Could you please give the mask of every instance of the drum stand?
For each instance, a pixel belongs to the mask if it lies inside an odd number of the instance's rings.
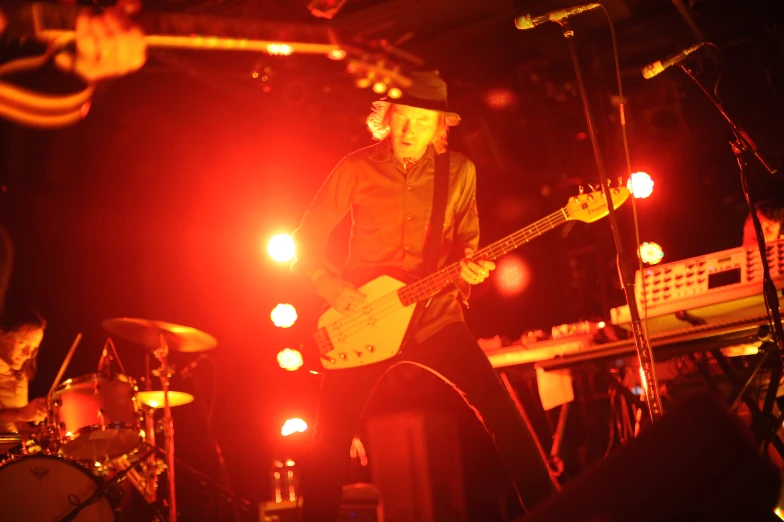
[[[122,470],[110,479],[102,484],[93,494],[77,505],[69,514],[62,518],[60,522],[69,522],[75,519],[82,510],[93,503],[106,494],[107,490],[112,486],[124,478],[132,470],[143,462],[147,458],[155,454],[159,449],[155,447],[150,447],[137,462],[127,468]]]
[[[168,347],[163,333],[160,334],[160,346],[154,351],[154,355],[160,364],[160,367],[151,372],[160,379],[164,398],[164,415],[163,419],[164,431],[164,445],[165,449],[167,481],[169,493],[168,498],[169,522],[177,522],[177,515],[175,481],[174,435],[174,426],[169,399],[169,389],[170,379],[174,372],[173,368],[168,365]]]

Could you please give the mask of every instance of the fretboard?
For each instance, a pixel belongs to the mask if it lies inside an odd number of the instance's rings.
[[[470,258],[475,261],[484,260],[494,260],[512,251],[564,223],[570,219],[565,209],[561,209],[516,232],[478,250]],[[405,306],[425,300],[437,294],[448,285],[460,279],[460,263],[456,262],[447,266],[436,272],[414,283],[407,285],[397,291],[401,301]]]
[[[194,14],[170,13],[141,13],[133,18],[143,29],[147,46],[163,47],[215,49],[258,50],[268,52],[270,45],[287,44],[293,52],[326,54],[335,49],[340,49],[342,45],[334,28],[325,25],[272,22]],[[10,2],[9,21],[8,33],[10,37],[34,36],[44,39],[50,39],[73,33],[77,16],[82,7],[63,4],[35,3],[14,5]]]

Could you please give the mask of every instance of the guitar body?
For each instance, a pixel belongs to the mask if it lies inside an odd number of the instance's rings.
[[[406,284],[390,276],[382,275],[357,289],[368,296],[362,308],[345,315],[331,308],[321,315],[318,322],[318,331],[316,337],[321,355],[321,361],[324,368],[330,370],[350,368],[374,363],[389,359],[397,355],[404,341],[416,307],[416,303],[405,306],[400,300],[396,292]]]

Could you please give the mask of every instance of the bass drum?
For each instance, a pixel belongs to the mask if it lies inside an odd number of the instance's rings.
[[[58,457],[41,455],[32,455],[10,461],[0,466],[0,511],[2,520],[12,522],[48,522],[59,521],[68,515],[78,504],[91,496],[99,487],[99,481],[82,467]],[[73,520],[77,522],[115,522],[115,516],[109,501],[104,497],[99,497],[96,501],[82,510]]]

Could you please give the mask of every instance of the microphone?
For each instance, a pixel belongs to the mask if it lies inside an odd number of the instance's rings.
[[[690,54],[705,45],[705,41],[691,46],[668,58],[663,61],[656,61],[642,68],[641,72],[645,79],[650,79],[658,75],[666,69],[683,61]]]
[[[551,11],[537,15],[529,14],[515,18],[515,26],[520,30],[531,29],[542,24],[549,22],[559,22],[567,17],[579,14],[602,6],[598,3],[590,3]]]

